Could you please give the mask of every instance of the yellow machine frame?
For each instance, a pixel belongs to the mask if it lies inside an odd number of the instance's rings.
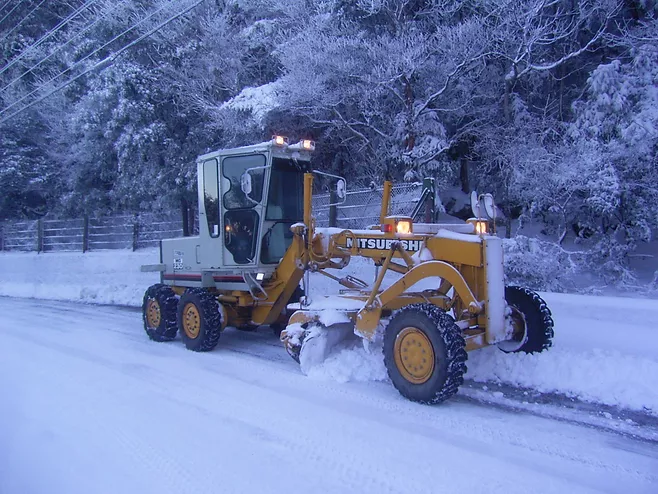
[[[355,324],[355,332],[367,340],[373,337],[382,317],[410,304],[428,302],[453,313],[465,337],[467,351],[503,341],[507,336],[504,325],[503,314],[505,301],[502,274],[502,251],[499,238],[482,234],[475,234],[475,226],[470,224],[472,233],[452,233],[442,236],[433,231],[425,233],[398,233],[396,227],[401,222],[411,222],[410,218],[388,217],[392,183],[385,182],[380,219],[382,225],[392,225],[388,232],[377,229],[353,231],[349,230],[328,234],[321,229],[316,229],[312,211],[313,173],[304,173],[304,223],[292,226],[293,238],[291,245],[272,276],[262,285],[267,298],[256,299],[248,292],[239,291],[227,292],[218,291],[217,298],[226,305],[227,325],[244,322],[245,315],[241,308],[251,308],[251,323],[257,325],[271,324],[278,321],[306,270],[333,278],[350,291],[339,296],[364,302],[361,309],[345,311]],[[366,283],[350,276],[339,279],[325,270],[344,268],[351,256],[369,257],[380,269],[372,288]],[[308,322],[318,317],[311,308],[307,310],[303,307],[291,316],[289,323]],[[409,290],[417,283],[430,277],[441,278],[435,289],[414,292]],[[400,279],[382,290],[384,278],[389,271],[401,274]],[[410,241],[422,246],[418,251],[422,256],[412,255],[405,247]],[[372,239],[374,234],[378,241],[375,248],[363,248],[363,239]],[[501,266],[493,271],[500,276],[493,276],[488,266]],[[329,245],[325,251],[323,244]]]

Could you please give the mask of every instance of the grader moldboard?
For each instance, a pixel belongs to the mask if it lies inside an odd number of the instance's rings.
[[[462,224],[413,223],[412,217],[388,216],[392,184],[385,181],[379,225],[362,230],[316,228],[311,206],[314,176],[326,175],[311,168],[311,157],[316,143],[306,140],[291,145],[284,137],[277,136],[261,144],[213,152],[198,157],[199,236],[162,240],[159,264],[141,267],[143,271],[160,271],[161,282],[148,288],[143,299],[143,321],[147,335],[155,341],[173,341],[178,331],[188,350],[212,351],[226,326],[249,330],[268,324],[276,331],[289,354],[304,366],[324,357],[348,333],[370,341],[382,337],[384,362],[393,385],[408,399],[429,404],[442,402],[456,393],[466,371],[467,352],[493,344],[506,352],[540,352],[550,347],[554,324],[548,307],[536,293],[524,288],[504,285],[502,243],[493,233],[495,208],[491,195],[472,196],[473,218]],[[370,284],[352,276],[338,277],[327,271],[344,269],[354,255],[373,260],[376,279]],[[339,294],[312,301],[303,292],[308,289],[308,273],[320,273],[340,283]],[[330,174],[335,200],[344,200],[346,181]],[[385,274],[397,273],[397,280],[385,285]],[[417,284],[424,288],[412,291]]]

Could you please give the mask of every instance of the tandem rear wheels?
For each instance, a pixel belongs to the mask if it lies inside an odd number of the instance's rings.
[[[176,319],[177,299],[176,295],[169,286],[161,284],[157,284],[148,288],[144,296],[142,308],[144,328],[150,339],[159,342],[171,341],[175,338],[178,328]]]
[[[214,296],[205,289],[197,288],[188,288],[182,295],[178,304],[177,315],[177,320],[181,333],[181,337],[187,349],[195,351],[210,351],[217,345],[223,326],[223,317],[221,305]]]
[[[429,404],[434,404],[444,401],[454,395],[463,381],[463,377],[467,369],[466,365],[467,355],[465,348],[465,341],[453,318],[441,309],[431,304],[414,304],[397,311],[388,324],[384,336],[384,359],[388,374],[395,388],[405,397],[413,401]]]
[[[189,288],[178,298],[168,285],[157,284],[150,287],[145,294],[143,304],[143,318],[145,330],[150,339],[161,342],[174,340],[178,329],[185,345],[189,350],[198,351],[209,351],[215,348],[226,322],[224,309],[217,299],[207,290],[200,288]]]

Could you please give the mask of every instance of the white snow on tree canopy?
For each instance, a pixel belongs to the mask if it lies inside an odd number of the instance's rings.
[[[276,108],[281,104],[277,94],[280,86],[279,82],[275,81],[258,87],[245,87],[239,94],[220,106],[220,110],[227,109],[250,112],[255,121],[260,124],[270,111]]]

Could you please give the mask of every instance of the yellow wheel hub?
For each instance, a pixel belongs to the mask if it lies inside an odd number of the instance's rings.
[[[185,305],[183,312],[183,316],[182,321],[183,329],[186,334],[189,338],[194,339],[199,335],[201,324],[201,318],[198,310],[195,304],[190,302]]]
[[[159,328],[161,321],[161,313],[160,306],[157,300],[152,299],[148,301],[146,312],[146,317],[149,328]]]
[[[419,329],[414,327],[405,327],[398,335],[395,342],[394,351],[394,355],[396,367],[405,379],[414,384],[422,384],[428,381],[434,371],[435,361],[435,355],[433,347],[427,335]]]

